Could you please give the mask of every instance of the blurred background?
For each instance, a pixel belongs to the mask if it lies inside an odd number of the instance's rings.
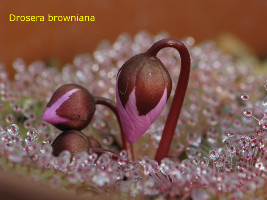
[[[82,0],[70,1],[64,0],[50,1],[28,0],[21,1],[19,0],[0,0],[0,62],[4,62],[9,70],[13,73],[12,63],[16,58],[20,57],[24,59],[27,64],[40,59],[45,61],[55,59],[61,65],[71,62],[77,53],[92,53],[102,39],[107,39],[112,42],[117,38],[120,33],[127,32],[133,35],[141,30],[145,30],[152,34],[162,31],[168,32],[170,36],[179,39],[189,36],[194,37],[197,43],[210,39],[216,39],[225,33],[230,33],[245,42],[257,56],[262,57],[267,56],[267,0],[256,0],[252,1],[240,0],[179,0],[169,0],[161,1],[145,0],[141,1],[125,0],[118,0],[114,1],[106,0]],[[96,22],[9,22],[9,14],[22,15],[44,15],[46,18],[48,14],[55,15],[84,15],[95,16]]]

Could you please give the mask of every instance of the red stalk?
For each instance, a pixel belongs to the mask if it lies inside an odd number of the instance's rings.
[[[146,53],[147,55],[156,57],[157,53],[162,49],[166,47],[172,47],[176,49],[179,53],[181,58],[181,69],[178,81],[173,99],[167,119],[163,130],[162,137],[159,144],[156,154],[155,159],[158,163],[165,157],[166,157],[169,151],[179,117],[180,113],[183,103],[188,84],[190,72],[190,56],[188,51],[185,45],[181,42],[177,40],[168,38],[159,41],[154,44],[150,47]]]
[[[128,157],[132,162],[134,159],[134,155],[133,151],[132,144],[131,144],[127,141],[121,125],[120,119],[117,108],[116,104],[111,100],[103,97],[94,97],[95,99],[96,104],[104,105],[108,107],[115,115],[119,123],[120,129],[123,145],[123,150],[124,148],[127,152]]]

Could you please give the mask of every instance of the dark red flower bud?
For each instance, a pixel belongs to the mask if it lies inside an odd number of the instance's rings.
[[[80,152],[85,152],[90,153],[91,144],[90,143],[88,139],[82,132],[75,130],[67,130],[69,131],[65,131],[59,135],[57,137],[52,144],[53,151],[53,155],[56,156],[58,156],[62,151],[67,150],[71,153],[72,156]]]
[[[117,80],[117,88],[116,94],[118,109],[123,129],[130,143],[134,143],[149,127],[157,118],[163,109],[170,95],[172,84],[170,76],[163,64],[157,57],[148,55],[145,53],[134,56],[123,65],[118,73]]]
[[[86,89],[79,85],[75,84],[66,84],[57,89],[54,93],[46,108],[42,117],[42,120],[47,122],[53,125],[61,130],[65,130],[72,129],[80,130],[84,128],[88,125],[92,118],[94,114],[95,110],[95,102],[94,98]]]

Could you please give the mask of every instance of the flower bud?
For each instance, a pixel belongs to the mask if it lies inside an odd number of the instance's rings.
[[[94,114],[95,110],[95,102],[94,98],[86,89],[81,86],[74,84],[66,84],[57,89],[54,93],[46,108],[42,117],[42,120],[47,122],[53,125],[59,129],[64,130],[73,129],[80,130],[84,128],[88,125],[92,118]]]
[[[144,53],[135,56],[128,60],[121,68],[118,73],[117,78],[116,94],[118,110],[123,130],[126,135],[127,140],[131,143],[134,143],[149,127],[157,118],[163,109],[170,95],[172,84],[170,76],[163,64],[157,57],[149,56]]]
[[[56,156],[58,156],[62,151],[66,150],[70,152],[72,156],[80,152],[85,152],[90,153],[91,144],[90,143],[88,139],[82,132],[75,130],[69,130],[67,131],[62,132],[64,133],[59,134],[52,144],[53,151],[53,155]]]

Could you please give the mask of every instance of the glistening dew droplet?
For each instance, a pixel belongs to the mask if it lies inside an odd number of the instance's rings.
[[[36,129],[34,128],[30,128],[29,130],[28,128],[27,135],[28,137],[29,135],[32,139],[37,140],[38,140],[39,136],[39,135]]]
[[[241,95],[241,99],[244,100],[244,101],[249,100],[249,95],[246,93],[244,93]]]
[[[219,154],[217,149],[213,148],[211,150],[210,148],[209,155],[210,159],[214,161],[215,160],[219,157]]]
[[[227,135],[229,136],[227,137],[233,137],[235,135],[235,131],[228,131]]]
[[[249,138],[246,136],[242,136],[242,137],[239,142],[239,144],[240,144],[242,148],[244,148],[248,146],[249,146]]]
[[[10,124],[15,122],[15,118],[13,114],[10,114],[6,116],[6,122]]]
[[[209,159],[207,157],[203,157],[202,162],[201,160],[201,165],[209,166],[207,165],[209,165]]]
[[[264,88],[267,92],[267,79],[264,84]]]
[[[7,131],[10,135],[15,136],[19,134],[19,127],[15,124],[10,125],[7,129]]]
[[[252,116],[252,108],[246,108],[243,112],[244,115],[247,116]]]
[[[201,155],[201,153],[198,148],[188,147],[187,146],[185,151],[189,159],[190,157],[190,159],[199,158]]]
[[[222,167],[224,164],[224,159],[221,155],[214,163],[214,165],[218,168]]]
[[[233,153],[234,154],[236,151],[236,147],[232,144],[230,144],[227,148],[227,149],[230,154],[231,157]]]
[[[32,141],[33,140],[31,136],[27,136],[25,139],[25,141],[26,145],[30,145]]]
[[[267,117],[264,118],[263,118],[259,121],[259,125],[261,125],[263,129],[267,129]]]
[[[201,142],[201,136],[200,134],[196,132],[190,131],[187,136],[187,142],[191,145],[198,147]]]
[[[263,101],[263,106],[266,107],[267,107],[267,97],[265,97],[265,99]]]

